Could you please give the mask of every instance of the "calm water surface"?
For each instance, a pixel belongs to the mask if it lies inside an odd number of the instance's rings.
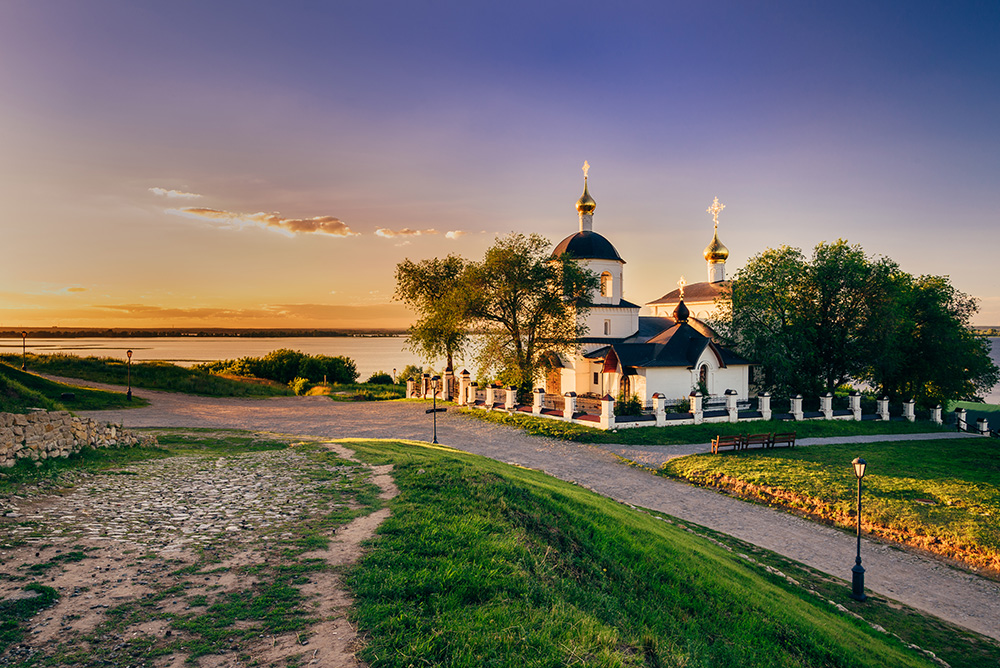
[[[422,361],[408,350],[406,336],[386,337],[171,337],[143,338],[99,338],[27,339],[26,352],[41,354],[65,353],[81,356],[115,357],[126,358],[126,350],[133,350],[133,362],[164,361],[184,366],[190,366],[196,363],[249,356],[260,357],[276,349],[287,348],[312,355],[346,356],[354,360],[361,380],[365,380],[375,372],[381,370],[391,374],[394,368],[400,371],[408,364],[420,365]],[[21,339],[0,339],[0,353],[20,353],[22,348]]]

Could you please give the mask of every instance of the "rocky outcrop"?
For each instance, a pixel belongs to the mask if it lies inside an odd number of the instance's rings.
[[[73,416],[67,412],[37,411],[25,414],[0,413],[0,468],[12,468],[18,459],[26,458],[36,461],[58,457],[65,458],[85,448],[131,447],[149,440],[155,442],[152,437],[140,437],[113,424],[100,424],[91,419]]]

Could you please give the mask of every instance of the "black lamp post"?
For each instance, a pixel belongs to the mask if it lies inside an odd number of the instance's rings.
[[[132,400],[132,394],[130,376],[131,364],[131,360],[133,352],[130,348],[127,352],[127,383],[128,387],[127,392],[127,400],[130,401]]]
[[[27,332],[22,330],[22,365],[21,370],[24,371],[26,370],[26,342]]]
[[[861,538],[861,504],[862,480],[865,474],[866,462],[863,458],[855,458],[852,463],[858,482],[857,521],[857,544],[856,563],[852,570],[852,592],[849,596],[858,601],[865,601],[867,598],[864,592],[864,578],[865,570],[861,564],[862,562],[860,554]]]
[[[436,400],[438,389],[438,384],[441,377],[436,375],[432,377],[432,385],[433,407],[432,411],[433,415],[433,443],[438,444],[436,432],[436,419],[437,411]]]

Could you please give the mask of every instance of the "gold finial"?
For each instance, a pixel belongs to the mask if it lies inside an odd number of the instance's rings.
[[[680,298],[683,299],[684,295],[684,289],[687,283],[683,275],[682,275],[679,280],[677,284],[680,289]]]
[[[585,184],[583,193],[576,205],[578,212],[586,214],[593,214],[596,208],[596,202],[590,195],[588,191],[588,174],[590,166],[586,160],[583,166],[583,170],[585,178]]]
[[[716,196],[712,204],[706,211],[713,215],[715,230],[713,238],[709,245],[705,248],[704,255],[707,262],[714,263],[725,262],[729,255],[729,249],[718,239],[718,218],[719,214],[726,206],[720,203]]]

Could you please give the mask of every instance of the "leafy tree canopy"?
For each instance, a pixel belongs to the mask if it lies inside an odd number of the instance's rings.
[[[740,269],[720,303],[720,315],[714,325],[727,345],[759,365],[756,380],[760,388],[784,395],[809,394],[832,391],[847,381],[863,381],[894,399],[914,398],[924,405],[955,399],[966,399],[989,390],[998,380],[998,370],[989,357],[989,342],[972,334],[969,320],[978,308],[976,300],[956,290],[946,277],[912,277],[887,258],[868,257],[860,246],[841,241],[819,244],[808,261],[799,249],[784,246],[759,253]]]
[[[460,279],[466,267],[466,261],[458,255],[451,254],[443,259],[436,258],[414,262],[407,259],[396,266],[396,298],[418,313],[419,319],[409,330],[409,345],[413,352],[431,359],[442,357],[446,359],[446,368],[453,369],[453,359],[467,343],[467,297],[460,284]]]

